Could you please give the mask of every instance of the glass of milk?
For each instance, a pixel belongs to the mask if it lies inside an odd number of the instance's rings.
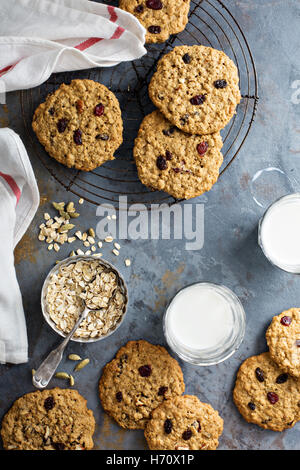
[[[285,271],[292,273],[300,274],[300,193],[295,193],[282,197],[273,203],[267,210],[259,223],[258,238],[258,242],[268,260],[274,265]]]
[[[201,366],[207,366],[219,363],[230,357],[239,347],[243,339],[245,331],[245,312],[239,299],[231,290],[224,286],[206,282],[199,282],[183,288],[175,295],[168,305],[163,319],[165,337],[170,348],[184,361]]]

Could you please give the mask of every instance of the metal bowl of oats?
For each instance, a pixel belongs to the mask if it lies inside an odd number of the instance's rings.
[[[47,323],[60,335],[64,337],[69,333],[86,304],[91,310],[74,334],[72,341],[81,342],[94,342],[108,337],[119,328],[123,321],[126,313],[128,301],[128,294],[126,285],[121,275],[115,267],[105,260],[86,255],[84,256],[75,256],[67,258],[58,263],[49,273],[43,285],[41,297],[42,312]]]

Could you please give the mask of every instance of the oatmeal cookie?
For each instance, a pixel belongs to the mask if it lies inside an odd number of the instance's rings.
[[[283,372],[273,360],[268,352],[255,356],[253,356],[245,360],[238,371],[237,378],[233,394],[234,401],[238,409],[247,422],[258,424],[262,428],[279,431],[292,427],[300,418],[300,380],[289,375]]]
[[[296,377],[300,377],[300,308],[292,308],[274,317],[266,333],[266,337],[271,357],[283,371],[288,373]]]
[[[44,103],[40,104],[34,114],[32,126],[39,140],[51,157],[70,168],[74,167],[79,170],[88,171],[95,169],[107,161],[114,159],[114,153],[122,142],[123,125],[119,103],[115,95],[103,85],[92,80],[77,80],[72,81],[69,85],[63,84],[53,93],[48,95]]]
[[[6,450],[88,450],[93,448],[93,441],[92,437],[95,429],[95,421],[92,411],[87,409],[86,401],[76,390],[55,388],[51,390],[36,391],[25,395],[16,400],[13,405],[4,417],[2,423],[1,434],[3,445]]]
[[[144,429],[152,411],[166,399],[172,398],[183,393],[185,388],[181,369],[177,361],[170,356],[164,347],[153,345],[143,340],[129,342],[119,350],[115,358],[105,366],[99,385],[100,400],[105,411],[114,418],[121,427],[132,429]]]
[[[177,46],[158,61],[157,70],[152,77],[149,87],[149,95],[153,102],[172,124],[191,134],[210,134],[224,128],[233,116],[241,97],[239,89],[239,81],[237,68],[233,62],[224,52],[208,47],[197,45],[193,46]]]
[[[178,396],[164,402],[155,409],[152,413],[151,419],[147,424],[145,430],[145,437],[151,450],[215,450],[219,445],[218,439],[223,430],[223,420],[216,411],[208,404],[200,402],[196,396],[184,395],[186,396]]]
[[[188,14],[190,6],[190,0],[120,0],[119,5],[120,8],[134,15],[146,29],[146,43],[160,43],[166,41],[171,34],[175,34],[183,31],[188,21]]]
[[[189,199],[200,195],[206,191],[209,191],[218,178],[219,174],[219,169],[223,161],[221,150],[222,146],[222,139],[219,132],[204,136],[186,134],[174,126],[157,110],[146,116],[141,125],[136,139],[133,153],[141,182],[152,189],[163,190],[177,199]]]

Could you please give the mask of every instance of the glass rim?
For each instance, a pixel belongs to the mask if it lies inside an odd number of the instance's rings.
[[[244,337],[246,326],[246,316],[244,308],[238,296],[230,289],[222,284],[210,282],[211,281],[197,281],[184,286],[178,290],[170,300],[166,306],[163,318],[163,330],[165,338],[169,346],[175,354],[176,354],[183,360],[192,364],[200,366],[208,366],[217,364],[223,362],[234,354],[239,347]],[[185,345],[183,345],[176,337],[176,342],[170,335],[167,326],[169,308],[176,297],[184,290],[196,285],[207,286],[219,291],[222,295],[227,294],[223,297],[228,301],[231,300],[235,307],[232,311],[233,311],[234,324],[230,335],[215,347],[202,349],[189,348]],[[235,332],[234,326],[238,326]],[[229,342],[228,346],[225,342]]]

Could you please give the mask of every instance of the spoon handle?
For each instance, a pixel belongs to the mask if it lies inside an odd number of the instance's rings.
[[[80,324],[83,320],[88,314],[90,310],[86,307],[76,322],[73,328],[57,348],[50,352],[50,353],[42,363],[37,370],[33,376],[32,381],[33,385],[38,389],[42,389],[46,387],[50,381],[62,359],[63,353],[69,341],[72,337]]]

